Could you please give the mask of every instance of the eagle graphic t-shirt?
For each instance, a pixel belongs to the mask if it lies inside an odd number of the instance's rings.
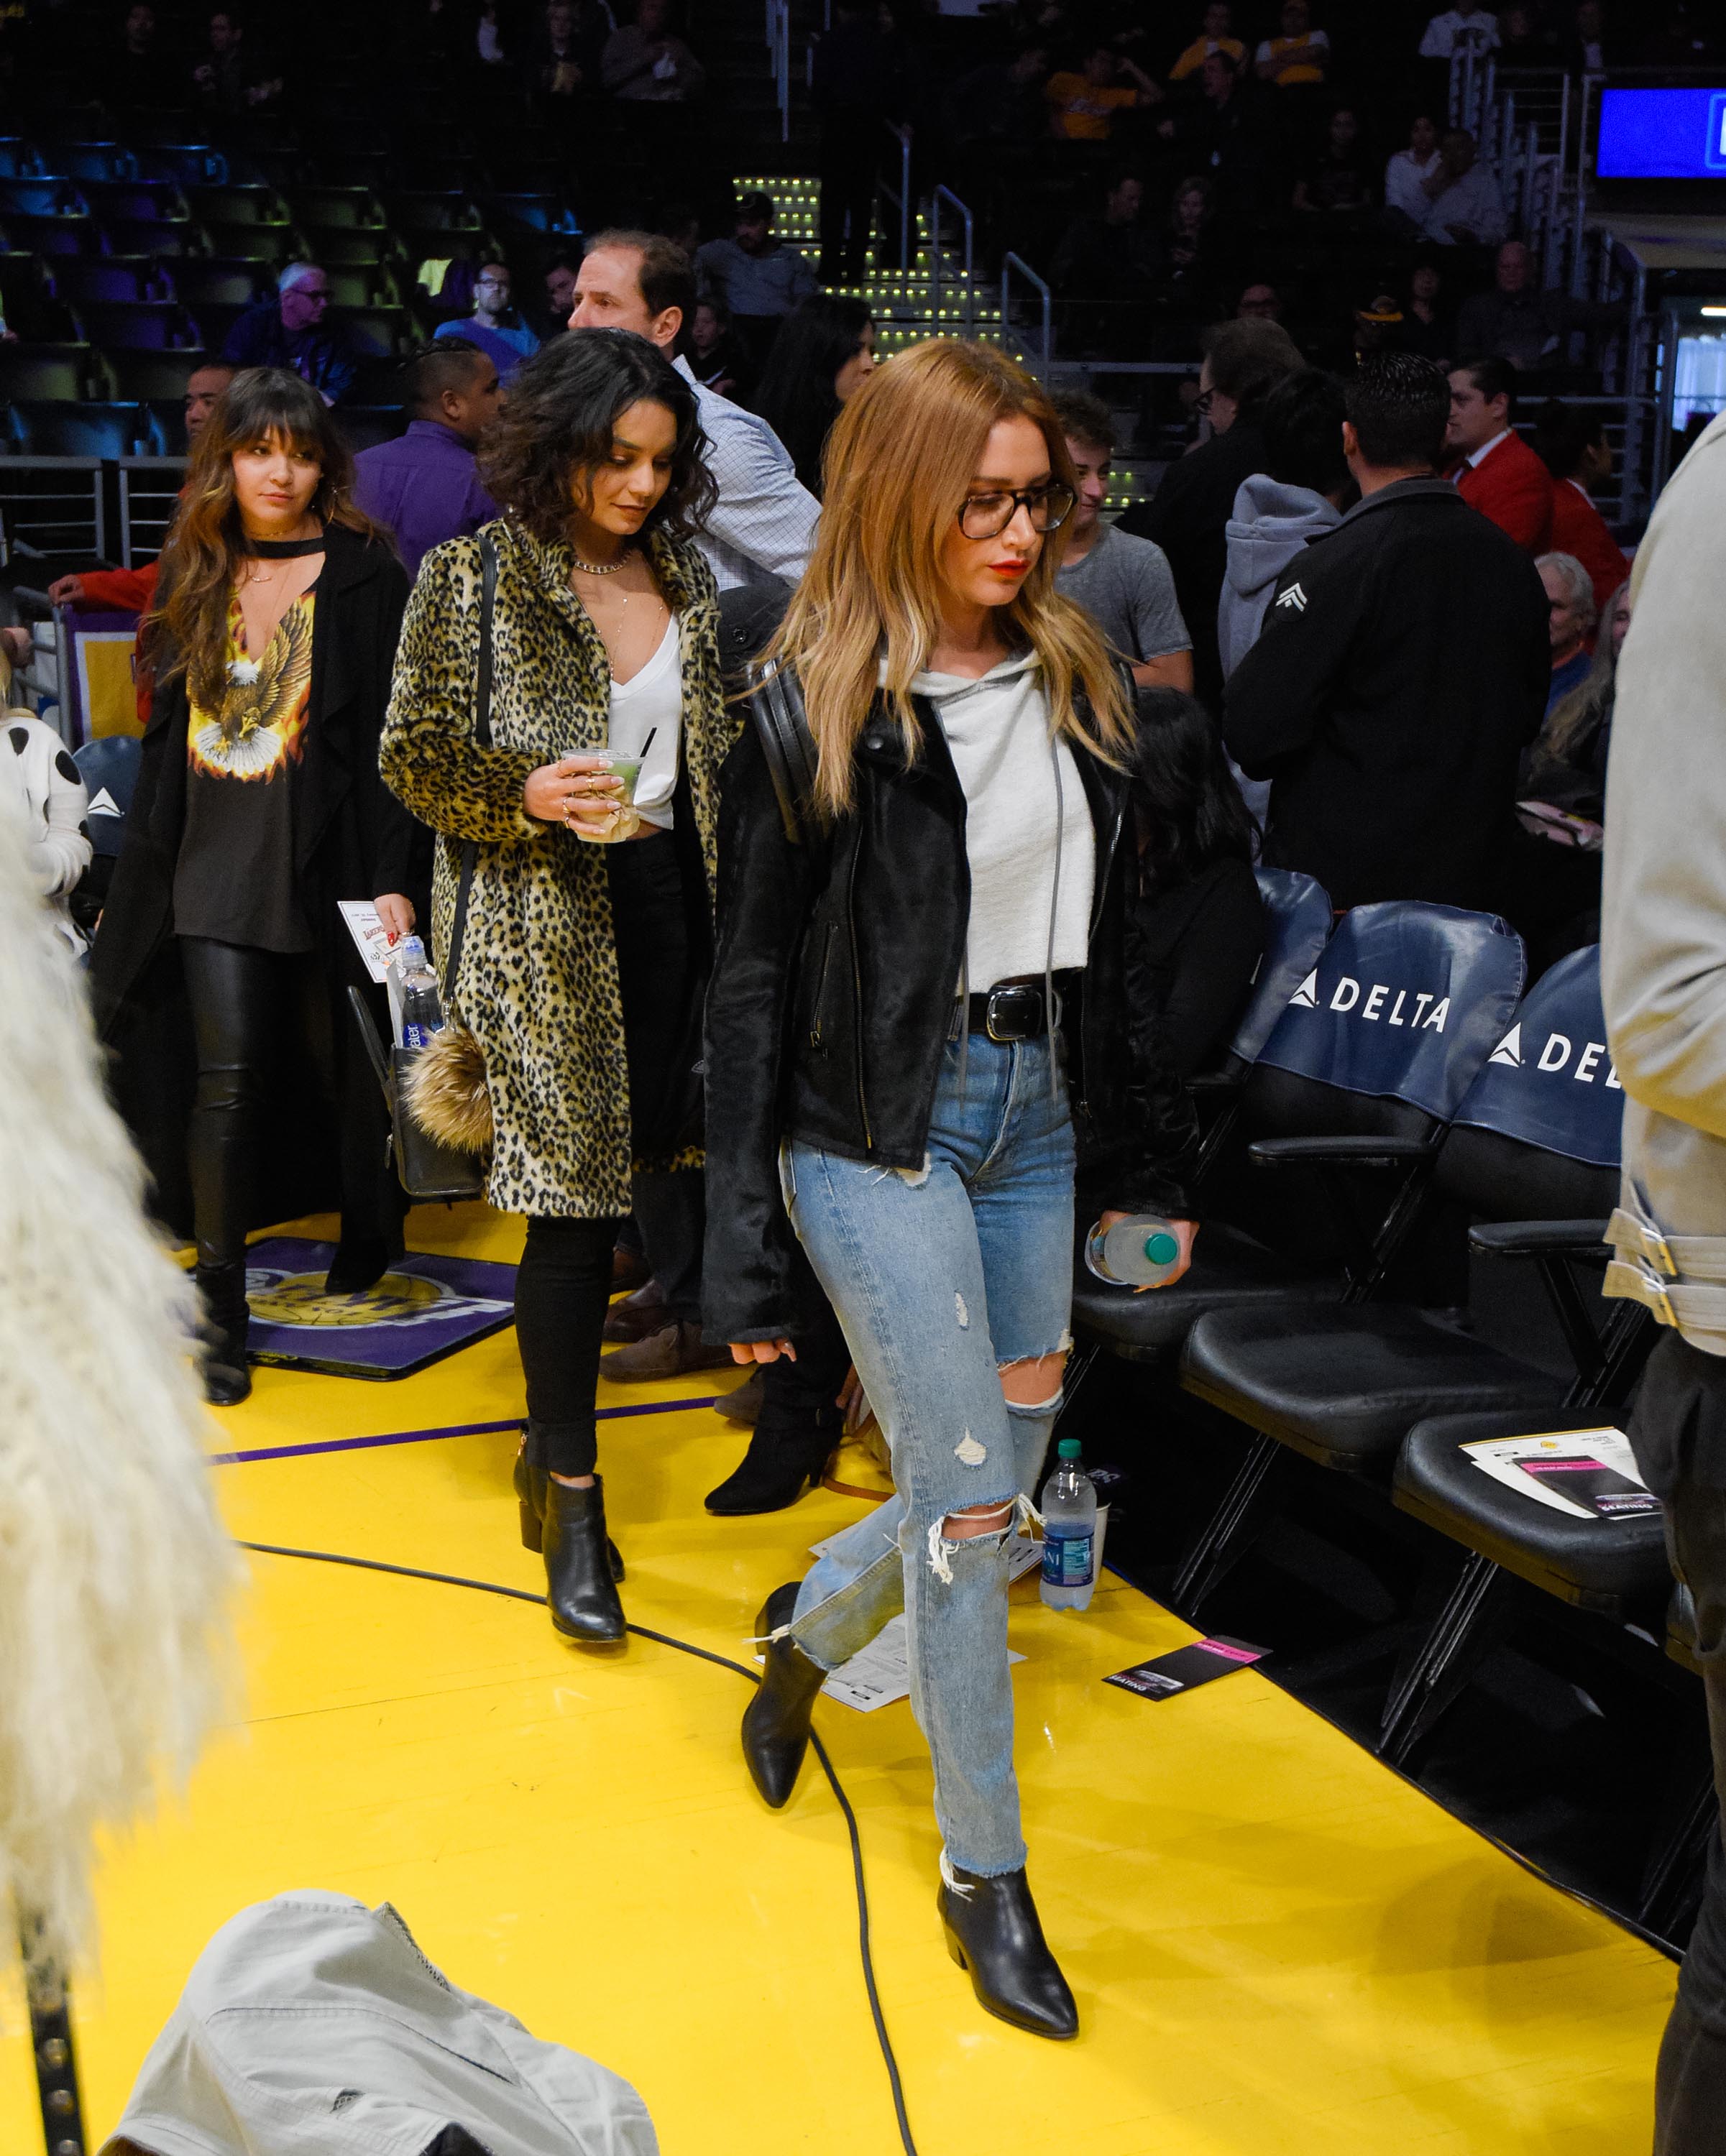
[[[173,886],[175,933],[285,953],[311,951],[315,942],[295,891],[294,849],[295,793],[302,761],[310,695],[316,585],[289,605],[258,656],[249,654],[238,595],[230,601],[225,681],[219,708],[210,710],[190,696],[186,813]]]

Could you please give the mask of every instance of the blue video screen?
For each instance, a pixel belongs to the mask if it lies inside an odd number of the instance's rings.
[[[1595,170],[1597,178],[1698,179],[1726,178],[1726,87],[1639,89],[1607,88],[1602,91]]]

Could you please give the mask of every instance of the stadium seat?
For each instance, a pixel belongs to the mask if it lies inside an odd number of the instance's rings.
[[[468,195],[460,191],[441,189],[386,192],[383,200],[390,228],[402,236],[412,233],[478,231],[483,222],[479,209]]]
[[[201,248],[182,250],[187,253],[197,252],[229,261],[250,260],[274,271],[295,255],[301,244],[290,224],[260,225],[203,218],[193,228],[201,235]]]
[[[69,310],[59,297],[44,259],[28,253],[0,253],[0,299],[8,326],[18,336],[33,342],[70,340],[74,329]],[[85,259],[58,255],[52,259],[55,267]]]
[[[347,405],[337,407],[333,416],[351,450],[356,453],[397,438],[403,432],[407,417],[399,403],[390,405]]]
[[[475,198],[487,225],[504,239],[579,234],[580,224],[560,193],[552,192],[523,191],[520,192],[483,192]]]
[[[133,224],[185,223],[191,215],[185,196],[177,180],[148,181],[132,179],[83,183],[80,190],[93,215],[101,223],[116,220]]]
[[[294,221],[309,234],[326,230],[383,229],[387,223],[382,203],[369,186],[321,186],[299,187],[288,197]]]
[[[1352,1306],[1206,1316],[1191,1329],[1182,1360],[1183,1388],[1248,1426],[1256,1437],[1239,1485],[1191,1553],[1176,1590],[1195,1603],[1237,1558],[1262,1517],[1264,1486],[1281,1453],[1292,1450],[1326,1468],[1374,1478],[1388,1474],[1413,1429],[1434,1416],[1508,1416],[1512,1428],[1543,1429],[1554,1411],[1616,1405],[1632,1382],[1646,1338],[1639,1305],[1616,1304],[1597,1330],[1569,1270],[1573,1261],[1604,1263],[1600,1239],[1616,1195],[1621,1096],[1607,1057],[1599,996],[1597,952],[1591,947],[1552,968],[1501,1029],[1455,1110],[1432,1166],[1430,1193],[1474,1216],[1477,1249],[1528,1258],[1537,1265],[1573,1358],[1569,1383],[1425,1310],[1362,1298]]]
[[[136,220],[109,217],[96,229],[110,251],[124,254],[146,253],[162,258],[174,259],[196,254],[207,249],[210,243],[202,227],[190,221]]]
[[[229,155],[223,151],[206,143],[187,141],[141,149],[135,152],[137,176],[147,179],[174,182],[182,189],[195,186],[218,186],[226,184],[230,177]]]
[[[13,251],[54,255],[101,252],[104,242],[103,229],[84,212],[56,216],[38,216],[15,212],[0,213],[0,232],[6,247]],[[118,252],[141,251],[119,246]]]
[[[168,289],[165,276],[152,254],[60,257],[52,272],[51,281],[55,295],[75,307],[93,304],[126,304],[162,299]]]
[[[91,368],[92,355],[89,344],[79,342],[0,345],[0,400],[82,401]]]
[[[183,398],[187,377],[208,355],[204,350],[162,350],[131,349],[101,352],[97,357],[98,365],[118,398],[149,403],[169,402],[177,412]]]
[[[147,452],[154,434],[150,415],[137,403],[13,400],[9,408],[18,453],[34,455],[117,458]]]
[[[225,227],[287,227],[290,222],[290,211],[282,196],[273,186],[230,182],[218,185],[193,185],[184,190],[191,216],[207,225]]]
[[[333,306],[326,311],[325,322],[340,330],[357,352],[372,359],[388,358],[398,354],[410,335],[410,326],[406,311],[399,307],[362,307]]]
[[[248,307],[274,288],[275,280],[266,265],[243,259],[188,257],[175,263],[167,275],[172,292],[185,306],[198,307],[207,305]]]
[[[20,136],[0,136],[0,177],[15,178],[29,177],[41,170],[39,154],[25,139]]]
[[[44,176],[0,179],[0,219],[80,218],[89,216],[89,207],[77,186],[64,177]]]
[[[131,736],[109,736],[92,741],[74,752],[73,760],[89,793],[88,824],[92,845],[98,855],[117,857],[136,788],[141,756],[141,741]]]
[[[211,354],[220,354],[233,328],[254,302],[244,304],[200,303],[188,312],[198,334],[197,341]]]
[[[376,267],[393,259],[400,252],[395,235],[383,227],[345,230],[322,229],[306,236],[306,242],[321,266]]]
[[[1072,1322],[1078,1340],[1128,1362],[1151,1363],[1176,1353],[1207,1312],[1285,1312],[1297,1327],[1307,1306],[1370,1292],[1394,1257],[1448,1116],[1507,1022],[1523,974],[1520,942],[1490,917],[1431,906],[1367,906],[1348,913],[1328,942],[1328,899],[1305,878],[1271,887],[1273,935],[1257,991],[1236,1034],[1236,1045],[1259,1044],[1253,1065],[1239,1091],[1241,1122],[1255,1137],[1254,1159],[1390,1177],[1371,1208],[1376,1226],[1338,1262],[1273,1250],[1225,1221],[1202,1224],[1189,1273],[1174,1286],[1138,1296],[1076,1269]],[[1382,982],[1401,986],[1402,1002],[1382,998],[1369,1022],[1361,1013]],[[1427,1019],[1442,1006],[1441,1027],[1410,1022],[1411,1008]],[[1273,1009],[1268,1040],[1261,1004]]]
[[[107,182],[129,180],[138,177],[138,162],[133,152],[116,141],[60,144],[54,152],[54,162],[56,172],[80,182]]]
[[[317,259],[326,273],[332,304],[340,308],[393,307],[400,305],[400,292],[393,270],[384,264],[352,265],[328,262],[320,247]]]
[[[114,303],[88,303],[75,309],[76,316],[92,342],[106,349],[185,349],[200,346],[203,341],[197,325],[177,300]]]

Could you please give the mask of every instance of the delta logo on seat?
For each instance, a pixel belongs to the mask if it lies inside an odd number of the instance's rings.
[[[1357,1010],[1363,1019],[1396,1027],[1444,1031],[1451,1008],[1450,996],[1436,997],[1431,992],[1414,992],[1374,983],[1366,988],[1363,1002],[1363,983],[1345,973],[1338,978],[1325,1009],[1342,1015]],[[1290,998],[1290,1008],[1319,1009],[1317,968],[1307,975]],[[1394,993],[1395,1000],[1387,1013],[1384,1005]],[[1413,1009],[1404,1014],[1412,994]]]
[[[1587,1041],[1578,1055],[1570,1037],[1555,1030],[1549,1033],[1533,1066],[1538,1072],[1557,1075],[1568,1070],[1574,1081],[1588,1084],[1595,1083],[1605,1059],[1604,1085],[1610,1090],[1623,1090],[1604,1042]],[[1516,1069],[1528,1068],[1522,1041],[1521,1021],[1514,1024],[1487,1059],[1489,1064]],[[1574,1068],[1569,1068],[1574,1055]]]

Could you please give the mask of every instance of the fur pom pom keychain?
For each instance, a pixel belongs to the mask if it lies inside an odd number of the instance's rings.
[[[453,1021],[434,1035],[429,1044],[415,1055],[404,1083],[405,1106],[420,1127],[442,1144],[460,1152],[482,1156],[491,1151],[494,1136],[493,1109],[487,1085],[483,1051],[473,1034],[458,1021]]]

